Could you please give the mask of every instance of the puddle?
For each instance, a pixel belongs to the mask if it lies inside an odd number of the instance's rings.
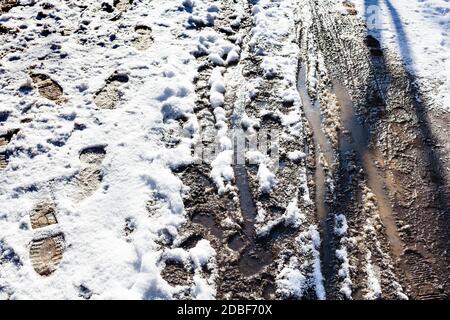
[[[220,227],[216,222],[214,218],[214,217],[207,215],[201,214],[197,214],[192,217],[192,222],[198,224],[202,226],[207,230],[215,237],[220,240],[224,239],[223,238],[223,233]]]
[[[301,98],[305,114],[310,125],[313,131],[315,145],[320,147],[320,150],[324,156],[328,164],[331,165],[333,162],[334,157],[333,152],[333,148],[322,129],[322,119],[320,109],[320,105],[318,101],[313,104],[310,97],[307,89],[306,80],[306,66],[303,65],[300,69],[298,76],[298,84],[297,88]]]
[[[305,114],[313,132],[313,138],[316,149],[316,168],[314,180],[316,189],[315,198],[316,209],[320,224],[320,231],[322,240],[321,253],[324,277],[327,279],[331,277],[332,273],[331,267],[334,254],[331,247],[332,243],[332,235],[328,223],[329,209],[326,203],[327,186],[326,179],[326,173],[320,158],[322,153],[324,158],[329,165],[333,165],[333,149],[322,128],[322,124],[320,110],[320,105],[318,101],[313,105],[307,89],[306,80],[306,66],[303,64],[299,71],[297,88],[301,98]]]
[[[246,236],[250,238],[254,235],[254,227],[255,221],[257,214],[257,209],[254,203],[252,194],[251,194],[247,171],[246,167],[243,165],[234,165],[234,171],[236,183],[239,190],[240,204],[244,220],[244,227],[243,231]]]
[[[239,191],[241,210],[244,219],[243,232],[244,235],[250,242],[241,254],[239,262],[239,268],[242,274],[246,276],[250,276],[256,274],[273,261],[273,257],[270,248],[264,247],[257,243],[256,233],[254,227],[257,214],[257,209],[253,200],[248,179],[247,169],[245,165],[234,165],[234,171],[236,183]]]
[[[242,235],[236,234],[229,240],[228,245],[229,248],[235,251],[240,251],[247,243]]]
[[[385,180],[380,174],[375,164],[375,157],[368,149],[370,134],[370,129],[365,126],[362,122],[358,120],[354,112],[353,104],[346,88],[336,80],[332,80],[336,96],[342,107],[342,119],[345,130],[349,134],[341,137],[340,146],[342,155],[351,151],[355,151],[362,164],[367,180],[368,186],[377,198],[380,216],[386,229],[387,234],[393,254],[397,257],[401,256],[403,252],[403,243],[398,232],[392,208],[387,196],[385,189]]]
[[[273,262],[273,257],[271,253],[271,250],[263,246],[258,245],[253,242],[249,246],[245,248],[241,255],[239,262],[239,266],[241,273],[245,276],[251,276],[256,274],[260,272],[266,266]]]

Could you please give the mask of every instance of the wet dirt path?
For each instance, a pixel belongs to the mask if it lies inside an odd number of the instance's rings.
[[[310,30],[318,49],[323,56],[330,81],[327,85],[340,103],[342,127],[339,142],[340,178],[336,188],[340,204],[338,208],[346,216],[349,227],[344,239],[348,236],[363,237],[364,241],[355,248],[347,245],[349,263],[357,268],[349,273],[354,290],[351,294],[355,297],[365,297],[400,298],[403,292],[412,298],[424,299],[441,298],[448,293],[448,231],[449,197],[442,185],[448,184],[438,156],[445,149],[436,147],[436,141],[442,141],[441,132],[437,138],[433,136],[436,125],[428,116],[432,100],[428,99],[415,84],[414,79],[405,69],[393,52],[382,50],[379,43],[368,31],[357,17],[342,15],[330,9],[331,1],[326,0],[320,1],[310,0],[309,5],[313,22]],[[374,265],[379,269],[375,275],[380,285],[380,291],[374,296],[367,279],[374,275],[363,271]],[[349,168],[346,163],[347,155],[355,161],[355,166]],[[371,219],[371,226],[367,230],[367,218]],[[374,197],[365,192],[357,192],[366,188]],[[372,253],[371,259],[367,259],[365,252]]]
[[[188,238],[207,239],[215,249],[217,256],[218,275],[216,280],[217,298],[228,299],[250,299],[273,296],[275,290],[271,278],[265,276],[265,267],[273,262],[273,258],[269,250],[257,241],[255,222],[257,211],[248,174],[248,166],[235,162],[230,166],[234,173],[234,179],[225,183],[227,187],[224,192],[219,192],[216,182],[212,177],[214,166],[209,159],[201,159],[207,162],[203,164],[194,164],[180,171],[181,181],[190,188],[189,195],[183,202],[190,219],[185,228]],[[240,118],[236,119],[236,109],[246,108],[240,95],[245,95],[242,74],[243,65],[248,62],[241,59],[235,62],[217,66],[204,55],[199,54],[196,58],[200,65],[195,82],[198,99],[196,103],[196,112],[201,129],[203,144],[214,143],[217,138],[217,124],[218,118],[215,108],[211,103],[212,81],[214,71],[221,70],[224,85],[222,110],[226,118],[225,125],[229,134],[232,135],[231,130],[240,127]],[[225,1],[221,2],[221,10],[213,26],[206,27],[231,45],[239,46],[242,51],[247,50],[248,31],[251,26],[251,5],[245,1]],[[234,23],[239,18],[240,24]]]
[[[376,166],[374,157],[372,153],[368,148],[370,136],[370,130],[363,125],[356,117],[353,104],[346,88],[338,80],[333,80],[333,88],[341,107],[344,130],[347,134],[341,137],[340,146],[340,154],[345,155],[346,153],[354,151],[357,155],[362,166],[367,179],[368,186],[376,197],[380,216],[386,229],[386,233],[389,239],[391,250],[395,257],[398,258],[402,255],[404,246],[398,231],[392,206],[388,198],[386,191],[386,183],[384,178],[380,173]]]
[[[250,276],[256,274],[262,270],[266,266],[273,262],[273,257],[269,250],[266,249],[257,242],[257,236],[255,230],[257,211],[250,188],[250,182],[249,184],[247,169],[245,165],[235,165],[234,169],[236,186],[239,188],[240,208],[244,219],[242,231],[245,237],[244,243],[245,247],[241,254],[239,261],[239,268],[243,275]]]
[[[326,136],[322,128],[322,119],[320,109],[320,105],[318,100],[313,104],[307,88],[306,77],[307,68],[305,64],[300,64],[300,69],[298,73],[297,89],[299,93],[307,120],[311,128],[313,136],[313,141],[315,148],[315,170],[314,174],[315,186],[315,200],[316,213],[319,220],[320,232],[322,240],[321,251],[321,257],[323,273],[327,283],[331,282],[334,275],[333,268],[334,252],[332,246],[333,231],[331,230],[329,221],[330,217],[330,209],[327,203],[327,199],[328,189],[326,168],[323,165],[325,160],[327,167],[332,165],[334,161],[333,148],[329,140]]]

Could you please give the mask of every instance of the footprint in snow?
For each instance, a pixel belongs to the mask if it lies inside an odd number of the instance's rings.
[[[176,121],[169,124],[168,128],[164,128],[162,134],[161,141],[165,143],[164,144],[167,149],[172,149],[177,147],[181,142],[184,136],[185,137],[186,137],[186,133],[184,131],[180,122]]]
[[[94,101],[98,108],[103,109],[114,109],[116,106],[120,99],[120,94],[119,89],[121,85],[129,81],[128,76],[124,75],[114,74],[106,80],[106,85],[96,93],[94,97]]]
[[[52,235],[45,235],[45,236],[33,239],[30,248],[30,261],[35,271],[42,276],[47,276],[54,272],[62,260],[65,247],[64,237],[62,233]],[[43,201],[35,205],[30,214],[31,226],[33,230],[41,229],[58,223],[56,216],[56,211],[54,205],[47,201]]]
[[[55,81],[48,76],[44,74],[36,73],[30,74],[30,76],[34,84],[38,89],[40,95],[46,98],[59,104],[60,104],[66,101],[63,95],[63,90],[61,86]]]
[[[135,36],[132,42],[133,42],[134,47],[139,50],[145,50],[149,48],[153,42],[152,30],[150,27],[143,25],[139,25],[135,27]]]
[[[8,163],[6,148],[9,142],[12,140],[13,136],[19,132],[19,128],[14,130],[9,131],[5,134],[0,136],[0,170],[4,170],[7,167]]]
[[[122,14],[128,10],[131,6],[133,4],[133,0],[114,0],[113,2],[113,6],[119,13],[114,16],[114,17],[110,20],[115,21],[121,18]],[[110,5],[105,5],[107,6],[103,6],[106,8],[110,7]],[[109,10],[104,10],[107,11]]]
[[[94,193],[99,187],[103,177],[102,178],[101,166],[106,154],[105,148],[101,146],[87,148],[81,151],[79,159],[81,163],[81,169],[78,177],[77,178],[77,184],[80,190],[82,198],[88,197]]]
[[[113,5],[118,11],[123,12],[127,11],[131,6],[133,4],[133,0],[114,0],[113,3]]]

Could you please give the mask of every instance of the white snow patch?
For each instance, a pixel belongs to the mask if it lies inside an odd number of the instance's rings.
[[[289,263],[286,267],[281,270],[276,279],[277,288],[277,292],[283,297],[300,298],[303,296],[305,288],[306,278],[298,268],[299,263],[297,258],[292,257]]]
[[[92,299],[170,299],[175,291],[160,276],[160,243],[178,236],[178,228],[185,220],[182,182],[171,172],[174,167],[192,162],[191,147],[197,139],[198,123],[193,111],[196,99],[193,81],[199,65],[192,53],[196,51],[202,31],[191,28],[194,23],[213,24],[220,8],[209,1],[164,1],[160,0],[135,2],[133,9],[122,13],[123,19],[112,22],[112,14],[99,9],[99,2],[91,0],[81,0],[76,7],[64,1],[53,1],[52,14],[39,21],[35,19],[37,7],[18,6],[2,17],[2,25],[16,29],[25,24],[28,28],[9,43],[0,43],[0,51],[7,52],[10,45],[21,48],[21,43],[27,43],[25,51],[13,53],[20,59],[9,59],[11,53],[3,57],[0,85],[1,112],[9,112],[8,121],[0,123],[0,131],[16,128],[21,129],[7,147],[10,154],[10,163],[0,176],[0,244],[7,249],[8,260],[0,265],[0,296],[12,299],[80,299],[80,284],[92,292]],[[29,259],[29,242],[43,233],[30,230],[29,213],[35,203],[48,198],[55,204],[58,225],[45,231],[63,231],[66,244],[63,260],[54,273],[48,277],[41,277],[34,271]],[[103,178],[98,189],[89,197],[81,200],[75,196],[78,187],[75,180],[81,168],[79,154],[85,147],[105,145],[106,155],[100,167]],[[67,102],[57,105],[41,96],[36,89],[26,93],[18,90],[23,84],[30,85],[29,70],[33,65],[35,72],[47,74],[62,86]],[[129,80],[118,88],[120,100],[114,110],[101,110],[95,105],[93,97],[115,71],[127,75]],[[154,41],[148,50],[139,51],[130,44],[130,36],[137,24],[151,25]],[[190,135],[180,137],[180,145],[168,150],[162,141],[162,132],[171,128],[182,117],[184,121],[179,128]],[[193,250],[191,259],[202,265],[213,253],[200,243],[200,247]],[[218,40],[217,46],[212,42],[209,53],[240,52],[224,40]],[[230,163],[228,153],[218,158],[220,176],[231,181],[232,173],[223,163]],[[213,284],[207,279],[211,289],[206,290],[201,281],[196,279],[196,296],[213,296]],[[123,232],[127,218],[133,221],[136,230],[126,237]],[[51,32],[47,37],[41,37],[42,25],[47,25]],[[76,32],[81,20],[86,21],[82,33]],[[154,203],[150,215],[146,206],[151,199]],[[215,82],[213,87],[220,92],[219,83]],[[22,122],[23,117],[30,118],[32,122]],[[173,252],[183,258],[187,253]],[[232,53],[230,61],[237,57]]]
[[[379,276],[375,271],[374,266],[371,260],[371,252],[369,251],[366,255],[366,264],[365,269],[367,276],[367,283],[368,291],[366,295],[365,296],[366,299],[373,300],[380,299],[382,294]]]
[[[259,181],[259,189],[261,193],[270,193],[275,185],[277,184],[277,181],[274,173],[273,173],[267,168],[266,164],[262,163],[261,165],[260,163],[258,170],[257,177]]]

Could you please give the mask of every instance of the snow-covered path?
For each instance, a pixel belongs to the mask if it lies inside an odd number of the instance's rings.
[[[151,287],[159,288],[159,272],[154,272],[158,247],[155,243],[163,231],[176,235],[178,226],[185,220],[181,192],[181,183],[169,169],[190,160],[191,139],[184,139],[176,149],[167,149],[163,143],[170,119],[182,115],[186,117],[184,128],[195,136],[197,128],[196,118],[192,115],[194,104],[193,79],[198,65],[190,52],[196,48],[196,32],[186,30],[186,23],[191,15],[181,2],[155,1],[136,2],[132,8],[111,9],[99,6],[97,1],[61,2],[55,1],[49,6],[45,0],[31,6],[15,7],[1,17],[2,27],[23,32],[2,35],[1,90],[1,110],[8,118],[0,124],[2,132],[14,129],[20,130],[8,146],[9,166],[0,176],[1,214],[0,220],[2,259],[15,256],[14,263],[1,263],[0,290],[3,297],[22,298],[78,298],[82,291],[84,295],[99,294],[104,297],[117,297],[129,294],[135,298],[169,297]],[[52,277],[42,278],[34,270],[27,257],[28,246],[37,234],[64,234],[66,246],[63,260]],[[80,195],[79,178],[82,167],[80,155],[84,149],[102,146],[106,153],[100,168],[102,179],[98,189],[88,199]],[[28,214],[36,203],[45,200],[55,206],[58,223],[36,231],[29,227]],[[48,75],[62,87],[65,102],[58,104],[43,97],[38,90],[32,90],[31,72]],[[94,102],[95,95],[113,74],[124,79],[116,91],[120,100],[112,110],[99,108]],[[136,26],[151,27],[153,44],[144,51],[132,45],[137,35]],[[157,216],[149,219],[146,204],[154,198],[162,199]],[[197,12],[199,21],[213,15],[206,7]],[[127,224],[135,231],[129,238],[124,234]]]

